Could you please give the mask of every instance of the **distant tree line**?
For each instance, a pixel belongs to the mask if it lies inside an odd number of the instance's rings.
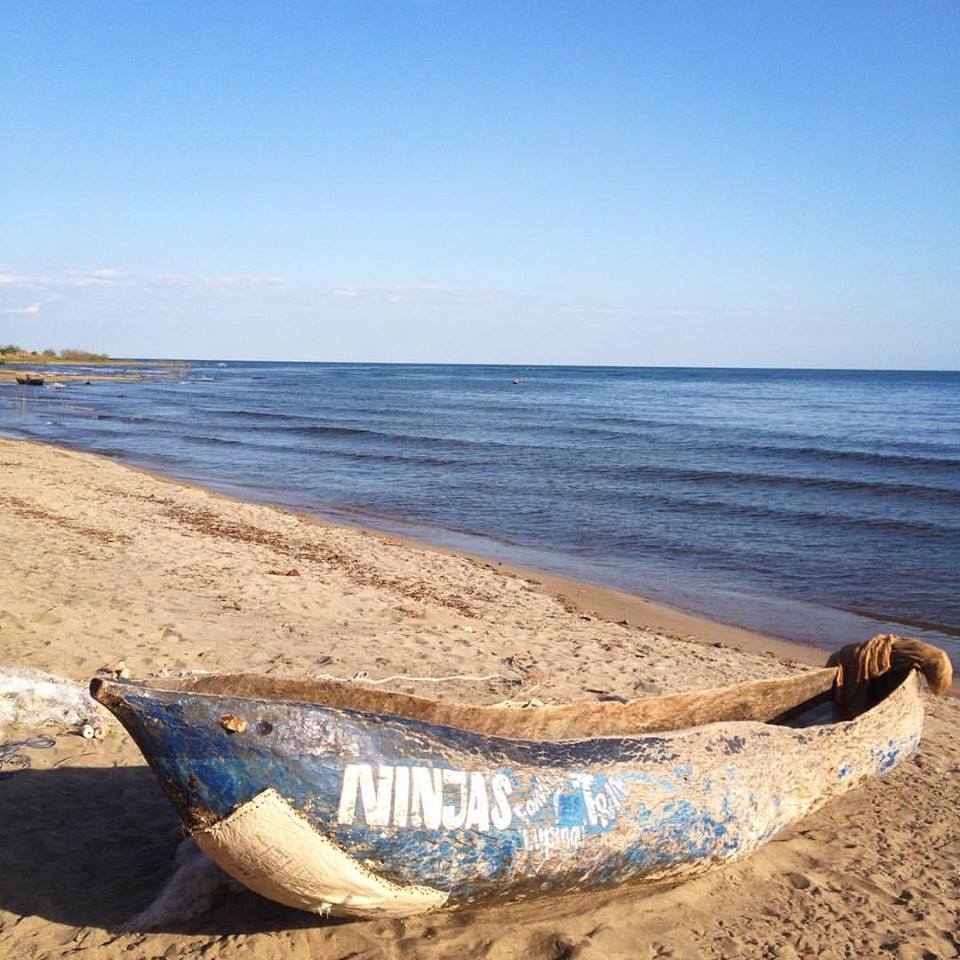
[[[52,348],[48,348],[42,351],[30,351],[15,344],[8,344],[0,347],[0,355],[6,358],[18,356],[75,362],[79,361],[86,362],[101,362],[109,360],[109,355],[101,353],[96,353],[75,348],[68,348],[58,351]]]

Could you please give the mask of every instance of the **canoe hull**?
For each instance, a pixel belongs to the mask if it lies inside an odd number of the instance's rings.
[[[400,915],[432,908],[606,887],[626,882],[675,882],[751,852],[792,823],[870,776],[887,771],[914,752],[922,731],[923,707],[918,675],[911,672],[886,699],[851,722],[796,728],[746,721],[721,722],[669,733],[560,742],[509,740],[415,720],[297,702],[248,699],[149,689],[133,683],[109,683],[95,694],[113,710],[131,733],[199,844],[226,870],[258,892],[302,909],[358,915]]]

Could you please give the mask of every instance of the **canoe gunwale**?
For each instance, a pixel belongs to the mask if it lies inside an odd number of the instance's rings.
[[[304,682],[246,674],[221,675],[212,674],[174,680],[93,679],[90,694],[110,709],[123,702],[125,693],[193,696],[262,705],[278,704],[339,710],[369,718],[397,718],[508,740],[563,742],[640,736],[653,733],[677,733],[718,723],[756,723],[774,726],[783,725],[816,701],[823,701],[833,688],[836,670],[831,667],[782,678],[754,681],[721,688],[618,703],[580,702],[568,705],[525,709],[450,703],[371,689],[348,683],[317,682],[316,687],[333,694],[325,700],[245,695],[227,690],[206,690],[203,686],[225,687],[236,681],[240,686],[269,679],[280,687]],[[885,678],[883,694],[860,717],[873,710],[918,671],[909,671]],[[835,720],[828,724],[811,724],[809,728],[837,726],[846,720]]]

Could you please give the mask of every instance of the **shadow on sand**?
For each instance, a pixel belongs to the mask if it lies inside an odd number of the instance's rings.
[[[21,916],[36,915],[58,923],[120,932],[128,921],[152,903],[170,875],[176,850],[183,837],[177,817],[147,766],[130,767],[68,767],[46,770],[26,769],[0,782],[0,908]],[[281,906],[247,891],[221,896],[210,911],[194,919],[164,924],[159,929],[170,932],[233,934],[328,925],[335,922]]]

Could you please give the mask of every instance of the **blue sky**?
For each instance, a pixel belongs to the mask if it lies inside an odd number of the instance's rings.
[[[953,2],[478,2],[399,0],[295,3],[0,0],[0,338],[36,347],[78,345],[119,354],[311,359],[960,368],[960,188],[960,6]]]

